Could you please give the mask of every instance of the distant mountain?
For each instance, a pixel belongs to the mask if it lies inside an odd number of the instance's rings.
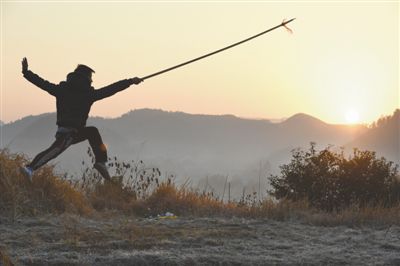
[[[297,113],[299,114],[296,114],[283,121],[282,122],[283,125],[300,126],[304,124],[316,126],[327,125],[326,123],[321,120],[306,114],[302,113]]]
[[[393,115],[384,117],[375,122],[372,127],[358,137],[353,141],[345,146],[350,149],[355,147],[359,148],[373,151],[377,151],[378,155],[386,157],[388,159],[400,164],[400,109],[396,109]]]
[[[276,169],[279,164],[288,161],[291,155],[290,150],[297,147],[308,147],[310,142],[315,142],[323,147],[328,144],[341,145],[351,142],[359,135],[367,129],[363,126],[332,125],[305,114],[297,114],[280,123],[273,123],[267,120],[258,120],[238,118],[232,115],[196,115],[179,112],[167,112],[159,110],[145,109],[139,109],[114,119],[106,119],[92,116],[87,123],[98,127],[109,150],[109,155],[116,155],[122,159],[142,159],[146,162],[159,166],[162,170],[177,174],[182,177],[188,176],[195,178],[216,174],[235,176],[250,180],[257,172],[255,168],[259,163],[269,161],[270,169]],[[56,118],[55,113],[31,116],[3,126],[3,145],[16,152],[24,152],[31,157],[46,148],[53,142],[56,128]],[[85,152],[88,146],[87,141],[85,145],[75,145],[55,160],[61,168],[69,170],[73,169],[79,171],[80,162],[87,157]]]
[[[2,143],[2,140],[3,136],[2,138],[3,132],[2,134],[3,128],[2,126],[5,124],[0,120],[0,143]]]
[[[335,125],[329,124],[307,114],[300,113],[295,115],[276,125],[276,140],[279,144],[275,152],[290,147],[308,146],[309,142],[316,142],[316,143],[324,146],[332,144],[333,145],[342,145],[356,136],[365,130],[365,126],[355,125]]]
[[[35,123],[43,118],[49,126],[55,118],[55,114],[46,113],[40,115],[32,116],[28,116],[10,123],[3,125],[2,132],[2,142],[3,148],[9,148],[17,139],[18,143],[24,139],[24,137],[20,135],[27,134],[28,139],[32,138],[40,132],[44,133],[44,135],[41,135],[41,138],[45,138],[46,134],[50,134],[44,130],[40,127],[40,123]],[[34,128],[33,133],[34,135],[32,136],[29,135],[30,130],[29,129],[30,125]],[[52,116],[54,119],[51,119]],[[32,140],[29,141],[32,143]]]

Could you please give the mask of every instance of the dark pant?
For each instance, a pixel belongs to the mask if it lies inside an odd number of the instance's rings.
[[[39,168],[45,164],[52,159],[56,157],[69,147],[70,145],[78,143],[83,141],[88,140],[95,156],[96,162],[107,162],[107,152],[106,147],[103,143],[102,139],[97,128],[95,127],[84,127],[68,132],[57,132],[55,141],[49,148],[42,152],[38,154],[28,166],[35,170]]]

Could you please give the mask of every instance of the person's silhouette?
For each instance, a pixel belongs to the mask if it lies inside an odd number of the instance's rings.
[[[129,87],[133,84],[138,84],[144,80],[137,77],[129,79],[122,80],[105,87],[96,90],[91,86],[93,69],[85,65],[78,65],[75,70],[67,75],[66,80],[61,82],[57,85],[49,82],[43,79],[28,69],[28,62],[26,58],[22,59],[22,72],[24,77],[29,81],[38,87],[46,91],[50,94],[56,97],[57,117],[57,121],[58,129],[55,136],[56,139],[50,147],[37,155],[29,164],[21,168],[23,174],[32,180],[33,172],[45,164],[52,159],[56,157],[73,144],[88,140],[95,156],[95,162],[94,166],[105,179],[110,179],[106,163],[108,158],[106,146],[104,144],[97,128],[92,126],[86,126],[86,123],[90,109],[93,103],[97,101],[110,96]]]

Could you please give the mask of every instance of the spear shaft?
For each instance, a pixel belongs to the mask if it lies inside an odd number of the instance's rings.
[[[209,53],[191,60],[185,62],[166,69],[160,71],[146,76],[140,79],[144,80],[148,79],[153,77],[170,71],[183,66],[216,54],[241,44],[249,41],[276,29],[280,27],[284,27],[287,28],[286,25],[294,20],[296,18],[294,18],[287,21],[284,21],[280,24],[267,30],[243,40],[235,43],[226,47],[220,49]]]

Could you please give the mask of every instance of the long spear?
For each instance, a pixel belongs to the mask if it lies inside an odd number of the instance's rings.
[[[220,49],[209,53],[191,60],[185,62],[166,69],[160,71],[146,76],[140,79],[145,80],[153,77],[170,71],[183,66],[194,62],[205,58],[236,46],[251,40],[267,33],[276,29],[280,27],[284,27],[291,32],[291,31],[286,25],[296,19],[294,18],[287,21],[284,21],[280,24],[267,30],[243,40],[235,43],[226,47]]]

